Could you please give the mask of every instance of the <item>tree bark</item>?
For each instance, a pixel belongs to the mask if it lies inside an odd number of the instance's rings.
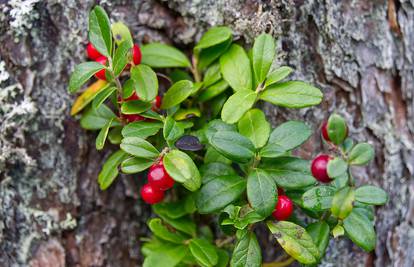
[[[293,78],[305,80],[321,88],[325,95],[323,103],[313,108],[294,110],[265,105],[266,112],[274,126],[287,119],[306,120],[316,132],[299,153],[309,159],[323,148],[318,132],[319,124],[332,112],[338,112],[348,120],[351,136],[359,141],[366,140],[375,146],[375,160],[368,167],[353,170],[358,183],[379,185],[389,193],[390,198],[388,204],[376,210],[377,247],[373,253],[365,253],[343,237],[331,242],[321,266],[413,266],[414,262],[414,134],[414,69],[414,1],[402,0],[325,0],[266,0],[144,1],[101,1],[113,20],[121,20],[131,27],[136,42],[163,41],[187,50],[212,25],[229,25],[241,43],[249,45],[257,34],[267,31],[277,38],[277,65],[289,65],[296,69]],[[99,190],[96,180],[102,163],[111,151],[97,152],[94,147],[95,134],[81,129],[77,120],[68,114],[75,97],[67,92],[68,77],[76,64],[85,60],[84,49],[87,42],[87,14],[96,1],[42,1],[17,0],[0,2],[0,147],[0,266],[136,266],[141,264],[140,238],[147,236],[146,220],[151,216],[150,208],[142,203],[138,195],[139,186],[144,180],[136,176],[121,176],[111,188],[104,192]],[[267,232],[258,227],[264,260],[271,261],[281,254]]]

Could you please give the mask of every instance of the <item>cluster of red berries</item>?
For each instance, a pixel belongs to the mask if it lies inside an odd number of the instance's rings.
[[[107,64],[107,58],[101,54],[99,52],[91,43],[88,43],[86,50],[87,55],[90,59],[105,65]],[[138,44],[134,44],[132,51],[132,61],[134,65],[140,65],[142,56],[140,48]],[[129,123],[131,122],[144,120],[146,119],[138,114],[120,114],[120,117],[125,121]],[[161,96],[157,96],[154,100],[152,110],[156,111],[160,109],[162,100]],[[118,102],[123,102],[135,100],[139,100],[140,99],[134,90],[132,95],[126,98],[121,101],[121,98],[118,98]],[[103,69],[95,74],[96,79],[106,80],[105,69]],[[128,63],[127,68],[130,67]]]
[[[148,172],[148,183],[142,186],[140,193],[142,198],[146,203],[151,204],[155,204],[160,202],[163,200],[165,191],[173,187],[174,181],[166,171],[161,158],[160,161],[156,163],[151,166]]]

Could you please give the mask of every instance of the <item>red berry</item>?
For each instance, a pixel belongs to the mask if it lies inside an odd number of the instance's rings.
[[[138,95],[137,96],[136,91],[134,91],[132,95],[125,99],[123,100],[127,101],[138,100],[140,99]]]
[[[285,193],[283,188],[279,187],[277,189],[279,197],[281,195],[282,195],[286,194]]]
[[[162,162],[161,160],[160,163],[152,165],[149,170],[148,175],[148,183],[152,185],[154,187],[164,191],[165,190],[172,188],[174,184],[174,181],[166,171]]]
[[[319,181],[324,183],[328,183],[332,181],[332,179],[328,176],[327,169],[327,167],[328,163],[331,159],[330,155],[323,154],[314,158],[311,165],[311,171],[313,176]]]
[[[275,219],[280,221],[283,220],[287,220],[291,215],[293,211],[293,204],[292,200],[288,197],[284,195],[280,195],[278,198],[278,201],[276,205],[275,209],[272,214],[272,215]]]
[[[321,130],[323,139],[328,142],[330,142],[331,141],[328,134],[327,125],[328,124],[326,120],[322,125]]]
[[[103,69],[101,70],[95,74],[95,77],[102,80],[106,80],[105,69]],[[106,65],[107,60],[106,57],[102,56],[98,58],[97,57],[96,62],[100,63],[104,65]]]
[[[102,57],[102,56],[96,48],[90,43],[89,42],[86,48],[86,50],[88,58],[93,59],[91,60],[96,60],[97,58]]]
[[[161,95],[160,97],[158,94],[153,102],[152,110],[155,111],[159,109],[160,109],[162,101]]]
[[[154,204],[159,202],[163,200],[164,196],[164,192],[160,190],[157,190],[156,188],[149,184],[146,184],[142,186],[140,191],[142,199],[147,203],[150,204]]]
[[[136,44],[134,44],[133,49],[133,61],[135,65],[139,65],[141,62],[142,55],[141,52],[140,47]]]

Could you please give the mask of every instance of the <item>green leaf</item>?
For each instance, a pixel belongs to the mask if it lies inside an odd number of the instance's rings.
[[[277,83],[270,86],[264,91],[260,94],[260,99],[271,103],[279,106],[291,108],[300,108],[307,107],[319,104],[322,100],[323,95],[321,91],[317,88],[303,82],[299,81],[287,81],[289,82]]]
[[[103,149],[108,133],[114,119],[110,119],[100,131],[96,139],[96,149],[99,150]]]
[[[196,234],[196,225],[190,217],[186,216],[185,216],[178,218],[173,219],[169,217],[166,214],[160,213],[159,214],[160,210],[157,210],[158,215],[162,218],[163,222],[164,221],[176,229],[191,236],[195,236]]]
[[[112,47],[112,34],[110,26],[110,21],[108,16],[103,8],[99,6],[95,6],[92,10],[89,15],[89,27],[88,32],[90,41],[97,50],[103,55],[107,57],[111,57]]]
[[[117,126],[109,130],[108,137],[109,141],[113,144],[120,144],[122,139],[121,131],[123,127],[121,126]]]
[[[224,163],[220,162],[212,162],[201,166],[200,171],[202,178],[202,180],[203,184],[207,183],[216,178],[220,176],[229,175],[236,175],[236,173],[234,169],[230,166]]]
[[[106,161],[103,166],[101,172],[99,173],[98,180],[99,185],[101,190],[104,190],[108,188],[113,182],[119,173],[118,168],[119,165],[127,156],[125,152],[121,150],[117,150],[119,151],[114,152]]]
[[[126,159],[121,163],[121,171],[124,173],[129,174],[138,173],[143,171],[147,169],[154,164],[154,160],[150,159],[142,158],[130,157]]]
[[[172,232],[167,226],[163,225],[163,222],[158,218],[153,218],[155,219],[151,219],[148,223],[148,225],[153,234],[157,237],[164,240],[177,244],[183,244],[186,240],[188,238],[179,232],[175,231],[175,228]]]
[[[164,123],[163,134],[165,140],[168,141],[174,141],[176,140],[183,135],[185,130],[181,123],[180,122],[176,122],[172,117],[168,116],[167,117]]]
[[[245,267],[262,266],[262,261],[261,250],[255,234],[253,233],[255,232],[245,231],[239,239],[234,249],[230,264],[231,267]]]
[[[211,27],[202,37],[198,43],[194,48],[195,51],[211,47],[224,42],[232,38],[232,32],[230,28],[223,26],[218,26],[214,27]]]
[[[342,175],[346,172],[348,168],[348,164],[345,161],[338,157],[335,157],[335,158],[329,161],[327,167],[327,171],[328,175],[330,178],[334,178],[338,177]]]
[[[247,194],[248,200],[253,209],[261,216],[266,217],[270,215],[274,211],[277,200],[277,190],[275,182],[265,171],[259,169],[255,169],[248,175],[247,182]]]
[[[355,146],[351,151],[349,155],[348,162],[352,165],[365,165],[369,163],[374,157],[375,152],[373,148],[370,144],[366,143],[360,143]]]
[[[319,251],[320,257],[321,259],[325,253],[327,247],[329,243],[329,236],[330,230],[329,226],[326,222],[322,221],[318,222],[312,223],[306,227],[306,231],[308,232],[312,239],[314,243],[317,247]]]
[[[267,121],[265,115],[261,110],[257,109],[251,109],[239,120],[238,125],[238,129],[241,134],[249,138],[252,142],[256,148],[260,148],[264,146],[267,142],[270,134],[270,125]]]
[[[161,108],[164,109],[168,109],[179,104],[185,100],[191,95],[193,88],[193,84],[191,81],[185,80],[181,80],[172,85],[164,95]]]
[[[256,38],[252,50],[252,58],[253,68],[255,75],[256,80],[258,84],[261,84],[265,79],[269,71],[275,56],[275,43],[273,38],[271,35],[263,33]]]
[[[122,141],[120,145],[121,149],[127,153],[136,157],[141,158],[155,159],[159,156],[159,152],[152,144],[145,140],[141,138],[137,137],[127,137],[122,139]]]
[[[246,53],[242,47],[236,44],[232,44],[228,51],[220,57],[220,62],[221,70],[223,77],[235,91],[248,90],[252,90],[252,73],[251,68],[250,61]]]
[[[333,237],[336,238],[340,236],[343,236],[345,234],[344,229],[341,225],[337,224],[339,225],[337,225],[333,228],[332,233]]]
[[[268,74],[265,83],[265,88],[269,87],[269,86],[278,82],[284,79],[293,72],[293,69],[291,67],[285,66],[281,66],[283,67],[280,67]]]
[[[238,198],[245,191],[246,187],[246,180],[236,175],[228,175],[224,176],[217,177],[204,185],[198,193],[196,203],[199,213],[203,214],[218,211],[226,206]]]
[[[105,126],[108,122],[108,121],[112,119],[116,119],[116,115],[105,105],[101,105],[98,109],[89,108],[84,112],[80,121],[81,127],[88,130],[95,130],[100,129]],[[112,126],[115,126],[120,125],[118,121],[113,121]]]
[[[274,129],[270,135],[267,145],[263,147],[260,151],[260,155],[263,157],[277,157],[283,154],[288,151],[295,149],[301,145],[310,137],[312,133],[310,127],[302,122],[298,121],[289,121],[284,123],[283,123]]]
[[[183,67],[191,67],[191,64],[187,57],[179,50],[171,46],[165,44],[157,43],[150,43],[150,44],[142,46],[141,50],[142,54],[142,61],[141,63],[149,66],[155,68],[162,68]]]
[[[179,121],[184,120],[185,120],[197,117],[201,117],[201,112],[199,108],[195,108],[196,107],[192,108],[186,109],[181,109],[177,111],[174,115],[174,119]]]
[[[146,257],[143,263],[143,267],[156,267],[160,266],[165,267],[174,267],[178,265],[188,253],[188,248],[183,245],[172,244],[167,242],[163,242],[157,249],[151,249],[151,253]]]
[[[153,101],[158,94],[158,80],[155,72],[149,67],[145,65],[141,64],[131,68],[131,77],[134,81],[137,95],[144,101],[149,102]]]
[[[254,146],[252,142],[247,138],[243,136],[236,132],[230,131],[220,131],[213,134],[209,140],[210,144],[220,153],[226,157],[234,161],[242,163],[249,161],[254,155]]]
[[[291,157],[281,157],[277,158],[263,162],[259,167],[259,168],[263,169],[268,172],[271,177],[276,181],[277,185],[283,188],[288,189],[297,189],[306,187],[315,184],[316,181],[312,175],[310,169],[310,162],[299,158]]]
[[[310,189],[304,193],[302,197],[303,203],[302,203],[304,208],[314,211],[321,211],[326,210],[331,208],[333,198],[335,194],[335,188],[330,186],[318,186]]]
[[[220,80],[220,81],[201,91],[200,96],[199,94],[198,99],[200,102],[204,102],[209,100],[212,99],[218,95],[219,95],[225,91],[226,91],[229,86],[227,82],[224,80]]]
[[[116,87],[108,87],[103,90],[99,92],[93,100],[92,105],[93,109],[97,109],[101,106],[100,105],[104,103],[106,99],[112,95],[117,89]]]
[[[327,130],[329,138],[331,142],[337,145],[342,144],[346,137],[348,132],[346,123],[345,121],[340,115],[336,114],[332,114],[329,118],[327,124]]]
[[[122,130],[122,136],[125,137],[139,137],[145,139],[150,136],[154,135],[163,127],[163,123],[159,122],[141,121],[138,121],[127,124]]]
[[[232,39],[229,39],[229,40],[214,46],[201,50],[201,51],[198,56],[198,60],[197,67],[199,70],[203,70],[218,59],[219,57],[227,51],[230,46],[232,42]]]
[[[189,244],[189,248],[192,254],[196,260],[201,266],[206,267],[215,266],[218,262],[218,255],[214,246],[206,240],[200,238],[196,238],[191,240]]]
[[[303,264],[313,264],[317,263],[320,257],[320,254],[318,249],[314,243],[311,236],[307,233],[305,229],[300,226],[288,221],[280,221],[276,223],[268,222],[267,225],[269,229],[286,252],[288,254],[299,262]]]
[[[129,61],[128,55],[133,45],[129,42],[122,42],[117,48],[114,55],[113,64],[113,68],[115,76],[119,76],[122,72]]]
[[[382,189],[381,188],[369,185],[368,185],[357,188],[355,191],[355,199],[360,202],[362,203],[374,205],[383,205],[387,202],[388,198],[387,193]]]
[[[71,75],[69,83],[69,91],[70,93],[74,93],[79,90],[81,86],[85,83],[95,74],[101,70],[105,68],[105,66],[97,62],[85,62],[76,66],[75,69]]]
[[[232,162],[232,161],[228,159],[215,150],[213,147],[209,146],[206,151],[205,155],[204,156],[204,162],[205,164],[217,162],[227,164],[231,164]]]
[[[217,249],[217,253],[219,258],[218,259],[217,267],[227,267],[229,263],[229,256],[226,250],[222,249]]]
[[[376,243],[376,234],[372,222],[370,222],[368,218],[355,211],[352,211],[347,218],[346,217],[343,223],[343,226],[349,238],[357,245],[366,251],[369,252],[375,249]]]
[[[222,120],[227,123],[232,124],[238,122],[241,117],[253,106],[256,100],[257,95],[254,91],[248,90],[241,90],[232,95],[226,102],[223,107],[221,114]]]
[[[236,128],[235,125],[231,125],[226,123],[219,119],[217,119],[209,122],[205,131],[205,135],[207,139],[210,142],[211,139],[215,133],[223,131],[227,131],[236,132]]]
[[[148,110],[151,109],[152,104],[148,102],[146,102],[139,100],[132,100],[130,101],[126,101],[122,103],[121,108],[121,112],[124,114],[138,114]]]
[[[334,216],[340,219],[344,219],[351,213],[353,206],[353,202],[355,199],[355,190],[350,187],[344,187],[336,192],[333,198],[332,203],[331,211]]]
[[[133,44],[133,40],[130,32],[128,28],[124,23],[120,22],[116,22],[111,25],[111,28],[112,34],[117,45],[119,45],[125,42],[129,43],[132,48]]]
[[[203,87],[208,87],[213,84],[217,82],[221,79],[222,75],[221,77],[220,67],[219,63],[215,63],[207,69],[204,75],[203,80]]]
[[[176,181],[183,184],[184,187],[191,191],[196,191],[200,187],[201,183],[201,179],[200,174],[195,164],[191,158],[185,153],[178,150],[172,150],[164,156],[163,161],[166,170],[169,175]]]
[[[188,214],[192,213],[196,211],[195,200],[192,194],[186,197],[179,200],[175,202],[166,202],[158,203],[152,206],[155,213],[160,214],[167,216],[172,219],[175,219],[180,218]]]

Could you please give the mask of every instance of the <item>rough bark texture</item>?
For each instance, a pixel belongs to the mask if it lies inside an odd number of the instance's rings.
[[[323,266],[414,266],[414,139],[414,68],[414,1],[404,0],[302,0],[260,1],[246,0],[144,1],[101,1],[113,20],[122,20],[131,27],[135,40],[141,42],[160,40],[185,48],[197,40],[208,26],[223,24],[230,26],[242,43],[250,43],[257,34],[263,31],[271,32],[278,40],[278,58],[276,64],[288,64],[296,69],[294,77],[316,84],[325,92],[324,102],[318,107],[296,111],[266,106],[266,110],[274,125],[290,117],[305,120],[316,130],[321,121],[331,112],[335,111],[345,116],[349,123],[351,136],[358,140],[367,140],[375,146],[376,154],[375,160],[369,167],[355,170],[358,181],[382,186],[391,195],[388,204],[376,211],[377,248],[373,253],[367,254],[345,239],[331,241]],[[69,117],[69,110],[74,97],[67,93],[68,76],[76,64],[84,60],[88,11],[96,1],[16,0],[0,2],[0,262],[0,266],[136,266],[141,264],[139,238],[146,235],[145,223],[151,213],[138,197],[139,178],[124,175],[105,193],[97,188],[96,178],[101,164],[109,151],[98,153],[94,148],[95,134],[82,130],[75,118]],[[272,260],[277,256],[274,244],[264,231],[258,229],[265,259]],[[308,159],[323,147],[316,133],[302,152]]]

